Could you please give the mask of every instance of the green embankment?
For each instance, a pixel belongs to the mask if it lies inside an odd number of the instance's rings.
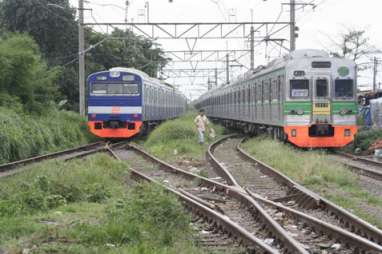
[[[81,118],[77,113],[65,111],[52,110],[43,115],[32,115],[22,112],[0,107],[0,164],[33,156],[48,152],[60,150],[72,147],[92,141],[94,138],[88,132],[85,119]]]
[[[325,152],[317,151],[303,151],[270,139],[262,137],[256,137],[243,144],[243,148],[260,160],[279,170],[296,181],[315,191],[319,192],[325,197],[342,206],[352,211],[356,214],[375,225],[382,228],[382,222],[377,218],[380,216],[374,216],[372,212],[369,213],[364,209],[363,204],[367,205],[373,210],[382,210],[382,199],[367,192],[360,186],[359,177],[345,168],[342,164],[329,159]]]
[[[224,130],[222,126],[216,125],[210,122],[210,127],[214,129],[216,135],[213,139],[206,132],[206,141],[204,145],[198,144],[198,133],[193,121],[197,114],[198,113],[192,111],[177,119],[168,121],[159,126],[150,133],[144,144],[145,148],[150,152],[159,157],[171,161],[180,156],[184,156],[191,157],[195,159],[204,159],[204,154],[209,144],[221,136]]]
[[[0,242],[1,250],[5,250],[9,253],[76,253],[183,253],[194,254],[203,252],[193,246],[191,234],[192,230],[190,226],[191,218],[174,196],[167,193],[160,187],[146,184],[130,186],[127,191],[126,179],[129,174],[125,163],[116,161],[106,155],[95,155],[83,160],[78,160],[67,162],[51,161],[32,166],[33,170],[25,171],[12,177],[0,180]]]

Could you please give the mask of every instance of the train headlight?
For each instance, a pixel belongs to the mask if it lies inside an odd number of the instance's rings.
[[[347,136],[351,136],[351,130],[349,129],[345,129],[344,132],[344,136],[349,137]]]
[[[292,137],[296,137],[297,135],[297,130],[296,129],[292,129],[291,133]]]
[[[120,77],[120,72],[116,71],[112,71],[112,73],[111,71],[109,75],[111,76],[109,77],[116,78]]]
[[[298,116],[299,115],[303,115],[304,114],[304,110],[300,109],[298,110],[297,111]]]

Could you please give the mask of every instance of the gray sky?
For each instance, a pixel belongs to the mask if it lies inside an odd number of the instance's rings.
[[[305,0],[306,3],[314,3],[318,6],[314,11],[308,6],[297,11],[297,24],[300,28],[299,37],[297,41],[297,48],[333,49],[341,34],[352,28],[365,29],[372,45],[382,49],[382,37],[381,20],[382,0]],[[290,2],[286,0],[173,0],[172,4],[167,0],[149,0],[151,22],[213,22],[236,21],[251,21],[251,8],[253,12],[253,21],[275,21],[279,17],[279,21],[289,21],[289,9],[287,5],[282,6],[281,3]],[[93,8],[92,14],[97,22],[123,22],[125,18],[125,13],[123,9],[125,5],[125,0],[86,0],[85,8]],[[179,86],[186,95],[194,98],[206,90],[206,79],[168,79],[169,82]],[[243,40],[199,40],[195,49],[248,49],[248,43]],[[255,65],[264,64],[286,52],[268,45],[268,47],[264,44],[256,48]],[[128,11],[128,22],[145,22],[147,17],[144,10],[145,0],[130,0],[130,5]],[[185,40],[158,40],[164,50],[186,50],[187,46]],[[372,83],[372,71],[366,71],[360,74],[359,86]],[[197,66],[207,68],[224,67],[224,63],[217,64],[213,63],[205,63]],[[234,67],[231,74],[232,78],[247,70],[244,68]],[[285,29],[282,33],[280,33],[275,37],[289,39],[289,30]],[[170,66],[174,68],[190,68],[189,64],[178,63]],[[86,22],[95,22],[88,10],[86,15]],[[245,57],[239,61],[249,67],[249,57]],[[72,6],[77,6],[77,0],[71,0]],[[378,75],[378,82],[382,82],[382,75]],[[109,4],[123,7],[104,6]],[[95,27],[96,30],[101,31],[101,27]],[[378,71],[382,72],[382,63]],[[264,56],[267,49],[268,57]]]

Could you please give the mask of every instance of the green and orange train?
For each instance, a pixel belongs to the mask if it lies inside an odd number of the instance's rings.
[[[318,50],[298,50],[272,62],[267,67],[259,67],[239,78],[234,82],[211,90],[204,94],[194,103],[197,108],[203,108],[209,117],[220,121],[226,125],[243,129],[247,133],[256,132],[260,129],[266,129],[279,138],[289,141],[299,147],[308,148],[319,148],[342,147],[352,142],[357,131],[356,118],[357,112],[356,89],[356,66],[353,61],[335,57],[331,57],[325,52]]]

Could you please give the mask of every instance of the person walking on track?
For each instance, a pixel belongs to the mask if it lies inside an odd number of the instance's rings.
[[[199,144],[204,144],[205,140],[205,135],[204,137],[207,128],[209,124],[209,121],[205,114],[205,111],[202,109],[200,109],[199,113],[194,120],[195,125],[196,125],[198,132],[198,140]]]

